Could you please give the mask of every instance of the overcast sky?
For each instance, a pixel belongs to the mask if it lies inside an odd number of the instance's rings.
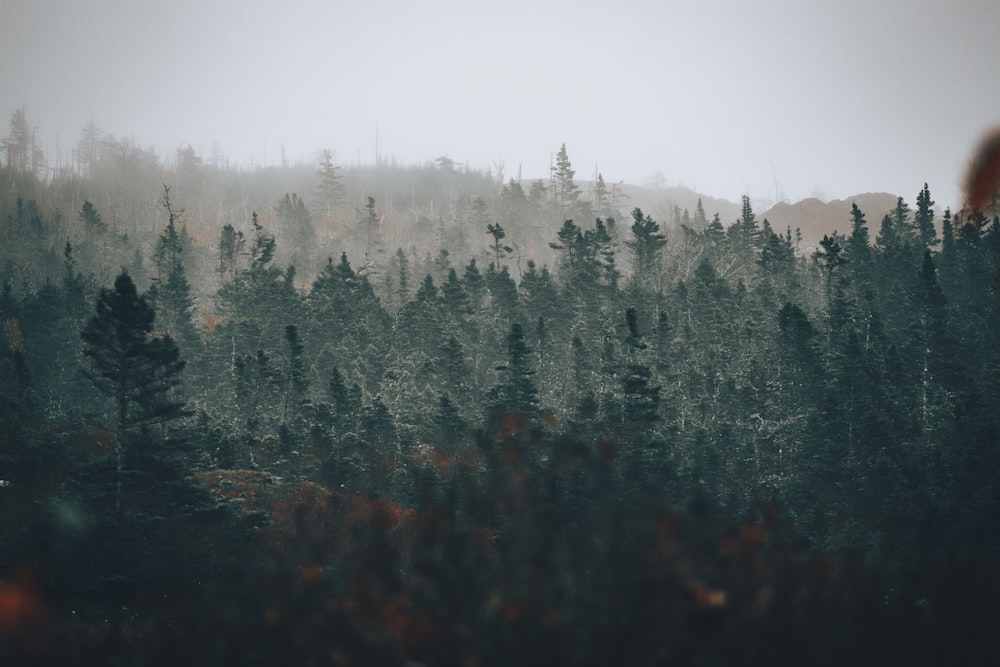
[[[57,142],[64,157],[89,119],[107,133],[129,137],[171,159],[176,148],[189,143],[207,159],[216,145],[235,163],[274,163],[312,160],[320,148],[334,149],[338,163],[374,162],[377,133],[381,157],[418,164],[443,155],[481,169],[503,160],[507,176],[546,177],[552,156],[564,141],[579,180],[599,170],[607,180],[644,184],[659,170],[669,185],[684,184],[706,194],[737,200],[743,194],[772,200],[778,188],[793,201],[821,191],[829,199],[875,190],[901,194],[912,203],[925,180],[939,205],[955,205],[960,178],[973,143],[987,128],[1000,122],[1000,3],[995,0],[649,1],[443,0],[0,0],[0,114],[23,107],[53,156]]]

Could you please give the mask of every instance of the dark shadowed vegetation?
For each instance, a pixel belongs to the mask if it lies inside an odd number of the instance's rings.
[[[812,249],[758,217],[745,197],[735,221],[698,208],[661,220],[629,204],[615,185],[578,183],[564,144],[548,181],[505,181],[440,158],[433,164],[340,167],[328,151],[313,166],[229,172],[184,151],[170,170],[153,153],[88,128],[74,169],[45,177],[13,128],[0,173],[0,658],[11,665],[342,664],[349,665],[982,664],[1000,651],[995,626],[1000,567],[1000,225],[994,211],[937,211],[927,185],[872,227],[858,207]]]

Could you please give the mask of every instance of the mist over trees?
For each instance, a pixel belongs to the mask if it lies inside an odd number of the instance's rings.
[[[1000,218],[979,211],[937,212],[927,183],[874,226],[858,206],[814,248],[800,247],[791,228],[774,230],[745,196],[733,221],[699,205],[661,220],[629,202],[617,183],[577,181],[566,144],[559,146],[549,179],[526,181],[458,165],[444,155],[424,165],[345,165],[323,150],[313,164],[237,170],[182,148],[171,162],[89,123],[67,168],[49,168],[20,110],[11,117],[0,173],[0,625],[3,657],[85,665],[107,647],[147,664],[174,664],[195,649],[219,662],[261,663],[320,652],[367,664],[718,664],[782,662],[966,662],[998,649],[990,622],[1000,581]],[[67,641],[71,654],[39,644],[43,635]]]

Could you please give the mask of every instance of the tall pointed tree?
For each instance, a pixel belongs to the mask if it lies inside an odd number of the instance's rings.
[[[661,252],[667,241],[666,236],[660,233],[660,226],[648,215],[644,215],[640,208],[635,208],[632,212],[633,222],[631,229],[634,238],[626,244],[633,255],[633,281],[642,288],[650,290],[655,290],[659,282],[659,272]]]
[[[568,157],[565,143],[563,143],[556,156],[555,164],[551,169],[552,174],[553,190],[557,206],[564,212],[569,211],[572,215],[572,210],[578,202],[580,191],[574,180],[575,172]]]
[[[914,224],[922,247],[927,248],[931,248],[939,244],[934,223],[934,212],[933,207],[935,202],[931,198],[928,186],[926,182],[917,197],[917,209],[914,215]]]
[[[81,332],[89,365],[84,372],[98,390],[116,402],[115,420],[117,429],[116,459],[117,483],[116,508],[120,509],[121,474],[127,434],[131,427],[159,424],[184,416],[183,403],[175,399],[172,392],[186,363],[180,359],[178,347],[169,336],[150,337],[156,313],[137,292],[136,287],[127,273],[120,273],[114,284],[114,289],[102,289],[96,305],[96,312]]]

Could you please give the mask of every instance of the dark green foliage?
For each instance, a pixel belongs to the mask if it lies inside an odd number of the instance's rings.
[[[853,273],[856,282],[863,283],[867,281],[871,270],[872,250],[870,245],[869,232],[864,214],[855,203],[852,203],[851,222],[851,231],[846,241],[844,252],[847,260],[850,265],[849,270]]]
[[[661,270],[660,260],[661,251],[667,242],[665,235],[659,233],[659,225],[648,215],[644,215],[640,208],[635,208],[632,212],[633,223],[631,227],[633,238],[627,244],[632,253],[633,259],[633,281],[643,289],[653,291],[658,290]]]
[[[925,183],[923,188],[917,197],[917,210],[914,215],[914,224],[922,247],[927,248],[932,248],[940,243],[934,223],[934,212],[933,207],[935,202],[931,198],[928,186]]]
[[[294,416],[300,416],[307,403],[308,379],[303,359],[304,347],[299,339],[297,328],[293,325],[287,325],[285,329],[286,351],[286,366],[283,381],[282,423],[285,423]]]
[[[493,244],[494,262],[493,267],[496,271],[500,269],[501,259],[513,252],[513,248],[500,242],[506,237],[506,232],[498,222],[497,224],[487,224],[487,233],[493,238]]]
[[[179,358],[179,350],[169,336],[150,338],[156,313],[137,292],[134,284],[126,272],[115,279],[114,289],[102,289],[96,305],[96,313],[87,323],[80,335],[85,345],[84,354],[88,358],[87,376],[99,390],[116,403],[116,423],[120,431],[135,425],[159,424],[183,416],[183,402],[171,398],[171,393],[179,381],[179,374],[187,362]]]
[[[537,392],[533,379],[535,371],[531,362],[532,352],[527,344],[524,329],[519,323],[513,323],[506,339],[506,364],[498,368],[505,374],[504,380],[492,392],[494,404],[493,410],[498,414],[494,419],[509,420],[516,422],[532,423],[537,419],[539,406]],[[503,428],[503,424],[496,423],[491,426]]]
[[[180,358],[177,346],[169,336],[149,338],[156,312],[139,296],[127,272],[117,277],[113,290],[102,289],[96,305],[96,312],[80,333],[85,346],[83,352],[90,364],[83,371],[98,390],[114,401],[117,433],[115,511],[120,512],[123,499],[123,480],[130,457],[146,438],[147,428],[153,425],[162,425],[185,415],[184,402],[176,399],[174,391],[186,362]],[[137,426],[141,429],[142,438],[134,443],[129,437],[131,429]]]
[[[169,188],[164,187],[163,206],[168,211],[168,224],[159,237],[154,257],[157,269],[155,278],[148,294],[149,301],[157,312],[157,322],[159,331],[172,337],[188,348],[193,347],[197,341],[197,335],[193,327],[191,319],[194,308],[190,285],[187,278],[182,258],[186,246],[176,227],[182,212],[174,209],[169,196]]]
[[[182,220],[165,190],[166,227],[148,210],[161,182],[129,199],[86,184],[60,190],[40,182],[28,197],[1,196],[3,249],[0,331],[0,658],[14,664],[174,664],[193,655],[216,664],[332,661],[347,664],[713,664],[974,663],[997,648],[991,610],[999,585],[995,558],[1000,540],[1000,355],[995,336],[1000,327],[1000,222],[978,214],[945,215],[937,254],[930,192],[925,185],[912,212],[900,198],[872,246],[863,211],[852,207],[850,235],[828,234],[811,262],[792,233],[758,221],[747,197],[734,225],[674,206],[676,238],[636,208],[622,239],[613,220],[617,195],[598,180],[595,220],[575,193],[567,157],[552,188],[486,181],[447,162],[413,173],[438,188],[434,203],[381,179],[362,184],[346,169],[352,192],[386,188],[384,213],[371,197],[353,226],[333,199],[320,200],[314,249],[331,258],[319,266],[291,257],[306,205],[287,191],[316,183],[268,183],[239,189],[240,206],[220,190],[218,218]],[[128,274],[100,292],[98,246],[147,270],[152,287],[144,299]],[[246,242],[229,221],[277,201],[274,236],[255,215]],[[92,381],[125,409],[120,413],[76,371],[85,346]],[[384,261],[376,255],[383,236],[407,249]],[[211,166],[186,164],[189,187]],[[45,625],[35,625],[33,599],[45,603]],[[624,240],[631,256],[624,271],[617,259]],[[10,600],[27,601],[10,621]],[[63,220],[54,203],[80,216]],[[203,200],[188,210],[215,212]],[[469,242],[485,229],[488,243]]]
[[[820,242],[820,247],[813,256],[823,271],[826,281],[827,304],[831,304],[833,283],[833,273],[837,268],[849,261],[844,255],[844,248],[840,239],[835,235],[831,237],[826,234]]]
[[[294,193],[285,193],[276,206],[275,213],[279,227],[294,249],[292,257],[293,262],[310,266],[316,237],[316,233],[311,214],[307,208],[303,199]]]
[[[239,258],[243,254],[246,241],[242,232],[236,231],[232,225],[227,223],[223,226],[218,245],[218,257],[219,261],[218,272],[221,280],[234,279],[239,271]]]

